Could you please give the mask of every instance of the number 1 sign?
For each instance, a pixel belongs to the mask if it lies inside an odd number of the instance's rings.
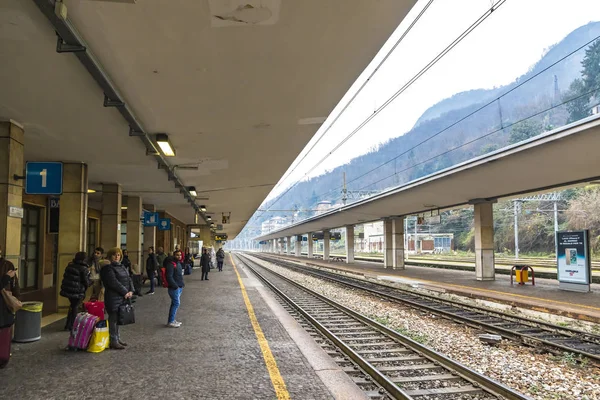
[[[26,171],[25,194],[37,194],[58,195],[62,194],[63,186],[63,164],[60,162],[26,162]]]

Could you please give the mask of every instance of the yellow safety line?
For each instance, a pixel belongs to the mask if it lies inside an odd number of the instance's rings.
[[[263,355],[264,360],[277,396],[277,400],[289,400],[290,396],[283,379],[277,366],[276,360],[273,356],[268,343],[261,328],[254,312],[253,307],[250,301],[240,275],[237,269],[232,254],[229,255],[239,282],[244,300],[252,325]]]

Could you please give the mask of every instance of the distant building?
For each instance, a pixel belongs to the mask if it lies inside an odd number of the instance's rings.
[[[263,222],[261,225],[261,234],[264,235],[277,230],[289,224],[287,218],[277,216]]]

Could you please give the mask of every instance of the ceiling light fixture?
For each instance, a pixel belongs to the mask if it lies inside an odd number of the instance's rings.
[[[127,206],[123,206],[122,205],[121,210],[127,210],[128,207]]]
[[[96,193],[96,190],[92,189],[88,189],[87,192],[88,194],[92,193]]]
[[[191,186],[187,188],[191,196],[196,197],[197,197],[197,195],[196,188],[192,186]]]
[[[200,205],[200,211],[202,212],[206,212],[207,210],[205,205]]]
[[[175,156],[175,150],[171,143],[170,143],[168,135],[163,133],[158,133],[160,134],[156,134],[156,141],[165,156],[169,156],[170,157]]]
[[[213,219],[209,216],[208,216],[205,218],[209,221],[210,221]]]

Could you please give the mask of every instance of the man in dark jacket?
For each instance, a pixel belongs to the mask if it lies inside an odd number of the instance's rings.
[[[171,299],[171,303],[167,326],[177,328],[181,326],[180,322],[176,321],[176,314],[180,304],[180,297],[184,286],[183,269],[181,262],[182,254],[180,250],[176,250],[172,256],[165,259],[164,264],[166,271],[166,277],[168,284],[168,292]]]
[[[91,283],[90,273],[88,265],[86,261],[87,256],[85,252],[77,252],[72,262],[65,269],[61,286],[60,295],[70,300],[70,306],[65,328],[65,330],[72,330],[81,302],[85,298],[86,292]]]
[[[208,277],[208,273],[210,269],[210,257],[206,248],[202,248],[202,254],[200,263],[202,268],[202,276],[201,280],[209,280]]]
[[[155,293],[155,285],[154,280],[159,266],[156,254],[154,252],[154,247],[150,246],[148,250],[149,255],[146,261],[146,270],[148,278],[150,281],[150,290],[145,294],[150,295]]]
[[[217,261],[218,271],[222,271],[225,257],[225,253],[222,247],[217,251],[216,255]]]
[[[157,250],[157,255],[156,255],[158,263],[158,267],[160,270],[160,268],[164,266],[164,262],[167,257],[167,256],[164,252],[164,251],[163,247],[158,247]],[[157,275],[158,281],[158,287],[162,286],[162,276],[159,270]]]
[[[127,270],[121,263],[122,253],[121,248],[112,248],[107,253],[107,257],[111,264],[104,266],[101,270],[101,276],[102,282],[105,288],[105,308],[108,315],[108,321],[110,337],[110,348],[119,350],[123,349],[127,344],[120,340],[119,328],[117,324],[119,307],[132,297],[134,290],[133,283]]]

